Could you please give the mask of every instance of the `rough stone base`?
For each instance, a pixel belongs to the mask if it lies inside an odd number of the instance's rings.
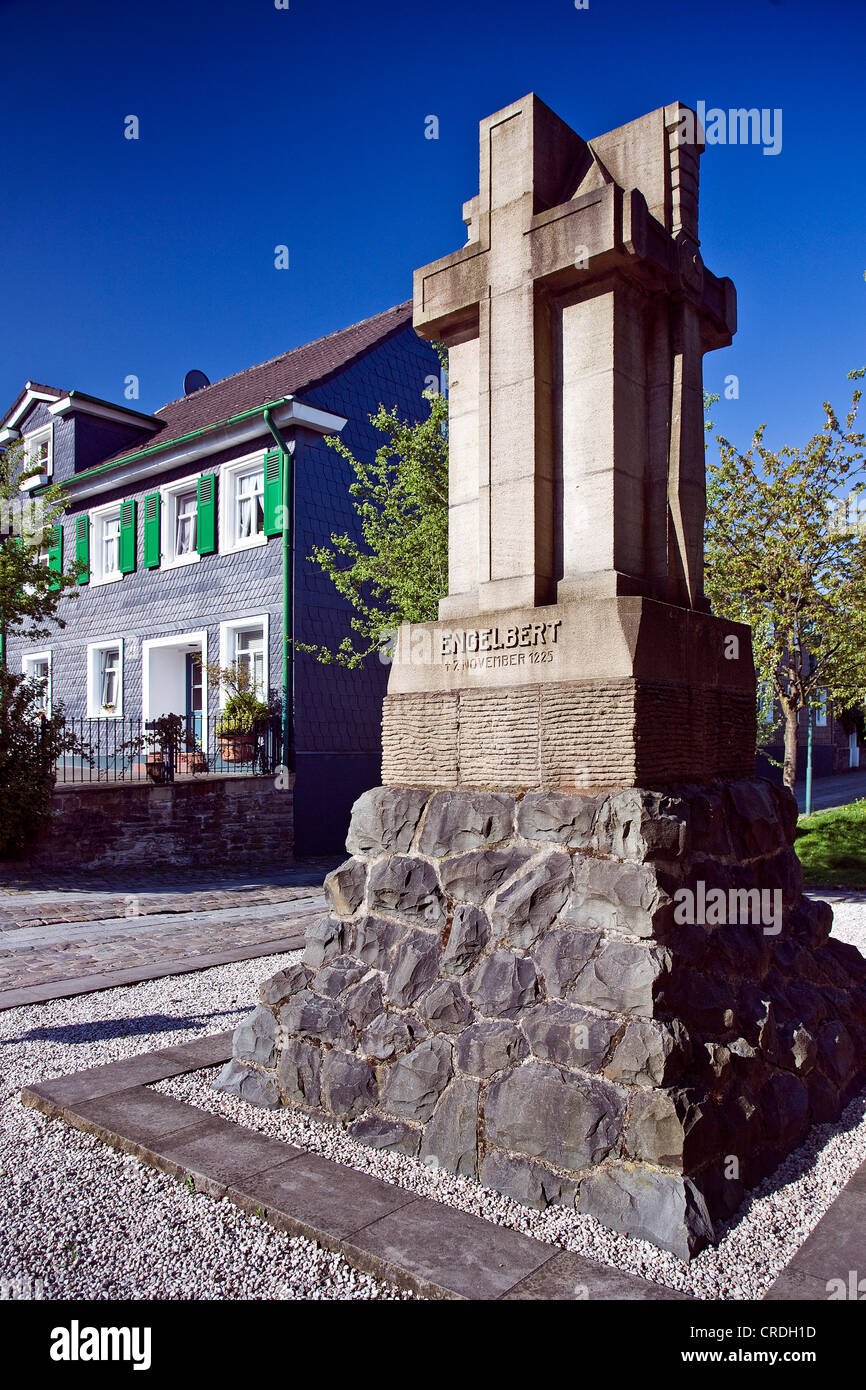
[[[714,1229],[802,1138],[811,1124],[835,1118],[866,1075],[866,962],[855,948],[828,939],[832,910],[804,898],[792,841],[797,811],[791,794],[759,780],[661,792],[631,789],[595,796],[374,789],[355,803],[347,846],[352,857],[326,880],[330,913],[308,929],[304,962],[262,984],[260,1004],[235,1032],[233,1056],[217,1084],[258,1105],[291,1105],[345,1124],[356,1139],[470,1176],[529,1205],[572,1204],[612,1227],[689,1257],[714,1237]]]

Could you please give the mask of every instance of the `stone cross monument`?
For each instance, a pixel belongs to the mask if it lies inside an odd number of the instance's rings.
[[[703,268],[698,241],[698,146],[679,145],[680,105],[658,110],[588,145],[533,94],[480,123],[480,194],[463,209],[470,237],[463,249],[415,273],[415,326],[424,337],[444,340],[450,351],[451,436],[450,591],[439,612],[446,619],[584,597],[641,595],[692,608],[703,609],[704,451],[701,362],[704,351],[728,345],[735,330],[735,290]]]
[[[353,1138],[467,1175],[530,1206],[564,1203],[689,1258],[815,1122],[833,1118],[862,1081],[866,1059],[866,963],[854,948],[829,940],[830,908],[803,898],[793,836],[797,810],[790,793],[754,779],[755,687],[749,629],[712,616],[702,592],[703,475],[702,354],[732,340],[735,290],[702,266],[697,224],[699,144],[680,143],[687,110],[675,103],[586,143],[532,94],[481,122],[479,195],[466,205],[467,245],[415,274],[416,329],[449,345],[450,417],[449,586],[436,621],[400,630],[383,714],[383,782],[354,805],[345,863],[325,881],[330,912],[308,930],[304,960],[262,984],[259,1007],[236,1029],[233,1058],[217,1084],[257,1105],[292,1105],[347,1126]]]
[[[450,425],[449,594],[440,601],[439,624],[402,630],[385,708],[383,779],[399,785],[410,779],[441,787],[545,787],[554,790],[751,776],[754,768],[754,679],[748,630],[710,617],[702,586],[705,479],[702,386],[702,353],[729,344],[735,328],[735,291],[704,268],[698,244],[698,145],[679,143],[684,108],[674,103],[587,144],[532,94],[480,123],[480,193],[463,208],[470,238],[462,249],[415,273],[415,326],[422,335],[448,344]]]

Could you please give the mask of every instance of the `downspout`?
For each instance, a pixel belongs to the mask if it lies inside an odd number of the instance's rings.
[[[294,516],[292,503],[293,481],[293,457],[296,440],[286,441],[272,419],[271,407],[264,409],[264,420],[281,453],[282,499],[282,694],[281,761],[284,768],[293,771],[294,761],[293,736],[293,643],[294,639],[292,565]]]

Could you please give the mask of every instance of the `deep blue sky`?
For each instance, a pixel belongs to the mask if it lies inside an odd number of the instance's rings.
[[[735,279],[741,327],[733,347],[705,359],[707,389],[720,389],[726,372],[740,376],[740,399],[716,408],[716,423],[743,445],[757,421],[768,421],[770,440],[800,442],[820,423],[821,400],[847,401],[846,371],[866,363],[866,224],[864,51],[866,5],[856,0],[735,0],[700,6],[681,0],[592,0],[584,12],[568,0],[441,0],[430,3],[293,0],[287,12],[267,0],[110,0],[0,0],[0,150],[3,196],[0,248],[4,326],[0,349],[0,414],[29,378],[120,400],[128,373],[141,378],[141,410],[180,396],[184,372],[195,365],[215,379],[410,297],[412,269],[462,245],[461,203],[477,191],[477,121],[532,89],[588,139],[669,101],[783,109],[783,148],[775,158],[752,146],[714,146],[702,158],[702,249],[710,269]],[[124,140],[124,116],[140,117],[140,140]],[[273,268],[277,243],[290,246],[290,270]],[[439,117],[439,141],[424,139],[425,116]]]

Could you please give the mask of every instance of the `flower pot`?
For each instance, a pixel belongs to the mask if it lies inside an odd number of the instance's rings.
[[[209,770],[207,757],[200,751],[195,751],[191,753],[181,753],[177,755],[176,766],[178,773],[189,774],[205,773]]]
[[[220,756],[225,762],[234,763],[244,763],[253,761],[256,743],[255,735],[251,732],[221,733],[218,738]]]
[[[147,777],[153,784],[164,784],[167,780],[168,769],[166,761],[162,755],[148,755],[145,764]]]

